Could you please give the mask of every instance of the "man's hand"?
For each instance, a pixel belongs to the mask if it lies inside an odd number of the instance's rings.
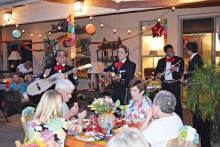
[[[158,79],[161,75],[161,74],[160,71],[157,75]]]
[[[172,67],[171,67],[170,71],[172,72],[176,72],[178,69],[178,67],[174,66]]]
[[[50,74],[51,68],[48,68],[50,69],[46,69],[44,72],[44,75],[48,76]]]
[[[79,107],[78,109],[78,103],[77,106],[74,102],[74,105],[70,110],[65,117],[67,119],[71,119],[72,117],[77,115],[78,111]]]
[[[78,70],[77,68],[73,68],[73,70],[72,68],[74,76],[77,76]]]

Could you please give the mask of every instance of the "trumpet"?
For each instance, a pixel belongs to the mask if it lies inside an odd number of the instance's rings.
[[[181,61],[180,59],[178,62],[171,66],[171,68],[170,68],[166,70],[157,77],[161,78],[161,76],[165,76],[166,72],[170,71],[172,68],[173,67],[175,66],[179,67],[181,65],[179,64]]]

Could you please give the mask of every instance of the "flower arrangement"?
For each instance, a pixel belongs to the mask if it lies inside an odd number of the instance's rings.
[[[33,140],[29,141],[25,143],[24,144],[22,147],[45,147],[44,143],[38,140]]]
[[[199,136],[195,129],[190,126],[184,126],[180,128],[179,131],[179,136],[181,140],[186,141],[192,142],[192,143],[196,145],[197,144],[199,143]]]
[[[94,100],[92,104],[88,106],[90,109],[95,111],[96,113],[101,114],[107,112],[111,113],[115,113],[117,109],[118,108],[119,108],[123,111],[125,111],[125,109],[126,107],[122,105],[120,105],[120,101],[118,100],[114,103],[112,99],[113,98],[111,98],[107,96],[105,97],[96,99],[95,97]]]
[[[24,117],[28,117],[34,114],[35,110],[35,108],[33,107],[26,107],[22,112],[22,116]]]

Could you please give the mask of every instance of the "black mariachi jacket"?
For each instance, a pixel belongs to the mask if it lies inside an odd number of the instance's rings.
[[[41,79],[47,78],[56,73],[58,73],[58,71],[56,70],[54,70],[54,68],[56,65],[52,66],[49,66],[47,69],[51,68],[51,70],[48,76],[47,77],[43,77],[44,73],[40,76],[40,80]],[[73,78],[73,73],[69,74],[67,78],[75,85],[78,85],[78,80]],[[61,71],[61,73],[64,73],[73,69],[73,67],[65,64],[64,68],[65,66],[65,70]]]
[[[115,63],[119,61],[119,60],[114,61],[112,64],[112,65],[109,66],[102,71],[107,72],[114,72],[116,74],[121,74],[121,76],[120,83],[124,85],[125,85],[129,86],[128,85],[130,81],[130,80],[134,78],[134,74],[136,69],[136,64],[128,59],[126,59],[126,60],[120,69],[117,69],[115,65]]]
[[[184,79],[188,79],[189,78],[194,74],[195,70],[196,67],[201,68],[203,68],[201,67],[205,64],[204,63],[202,59],[199,54],[196,54],[191,60],[188,65],[188,73],[186,74],[184,74]]]
[[[184,62],[183,58],[176,56],[172,57],[175,59],[174,62],[171,63],[171,65],[175,65],[178,61],[180,66],[179,65],[179,69],[178,72],[172,72],[172,78],[175,80],[181,79],[181,77],[184,71]],[[167,57],[165,57],[160,59],[159,58],[157,66],[154,72],[155,76],[156,75],[159,73],[163,73],[166,69],[166,61]],[[164,76],[162,76],[161,79],[162,82],[164,80]]]

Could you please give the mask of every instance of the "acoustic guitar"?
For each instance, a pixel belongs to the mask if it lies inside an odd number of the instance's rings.
[[[65,77],[73,72],[73,70],[71,70],[65,73],[56,73],[49,77],[44,79],[42,79],[35,81],[28,85],[27,89],[27,93],[32,96],[35,95],[39,94],[45,91],[51,87],[53,85],[60,79],[64,79]],[[91,68],[92,66],[92,64],[88,64],[84,65],[76,68],[79,70],[88,69],[86,68]]]

